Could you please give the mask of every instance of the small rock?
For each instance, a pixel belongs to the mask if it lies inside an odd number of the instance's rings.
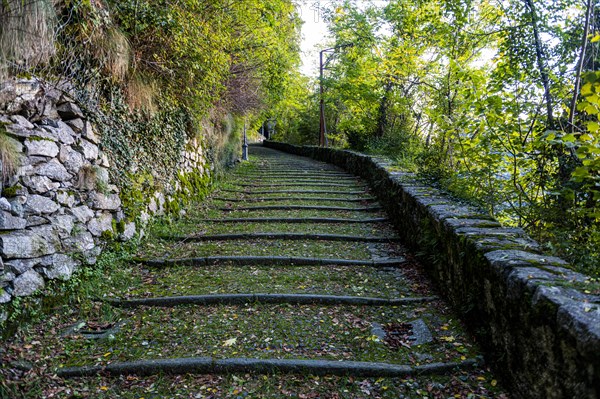
[[[0,210],[7,211],[11,211],[11,205],[9,201],[6,198],[2,197],[0,199]]]
[[[24,218],[13,216],[10,212],[4,211],[0,211],[0,230],[21,230],[25,228],[27,224],[27,222]]]
[[[85,127],[85,124],[83,120],[79,118],[75,119],[74,119],[66,121],[67,125],[68,125],[77,133],[82,133]]]
[[[19,258],[24,259],[35,258],[55,253],[56,249],[52,241],[56,237],[48,236],[45,231],[40,231],[41,235],[31,230],[26,231],[16,231],[0,235],[0,252],[5,259],[12,259]],[[35,229],[41,229],[39,227]]]
[[[94,216],[94,212],[88,207],[84,205],[82,206],[71,209],[71,212],[79,222],[84,223],[86,223],[91,220]]]
[[[0,283],[3,283],[12,281],[16,278],[15,274],[9,271],[5,271],[1,273],[0,274]]]
[[[50,199],[39,195],[30,195],[27,201],[25,210],[30,213],[35,215],[46,214],[50,214],[56,212],[60,207],[57,203]]]
[[[10,118],[13,122],[18,124],[22,126],[27,129],[34,129],[35,127],[32,123],[22,116],[20,115],[12,115]]]
[[[22,183],[35,193],[44,194],[50,191],[57,190],[60,186],[60,184],[52,181],[51,179],[46,176],[26,176],[22,178]]]
[[[65,145],[61,145],[59,159],[70,173],[76,175],[85,164],[85,160],[82,154],[76,151],[70,146]]]
[[[49,223],[49,220],[44,217],[40,216],[28,216],[26,220],[27,220],[27,227],[33,227],[45,225]]]
[[[85,230],[86,226],[81,224],[75,224],[74,230],[82,231],[64,240],[63,241],[63,246],[67,252],[80,252],[87,253],[95,248],[95,244],[93,236],[89,232]]]
[[[38,290],[44,287],[44,279],[38,273],[33,270],[29,270],[18,277],[13,281],[13,295],[18,297],[30,295],[34,293]]]
[[[47,157],[54,157],[59,154],[59,149],[55,142],[48,140],[43,139],[37,140],[26,139],[24,144],[27,150],[27,154],[30,156],[35,156],[37,155]]]
[[[121,205],[121,201],[118,194],[110,194],[106,195],[98,192],[93,192],[90,196],[91,201],[93,209],[108,210],[117,210]]]
[[[61,254],[56,254],[49,257],[49,264],[44,266],[43,272],[46,277],[50,279],[59,279],[66,280],[70,278],[75,269],[79,266],[79,262],[67,255]]]
[[[88,224],[88,229],[92,235],[97,236],[95,237],[101,236],[103,232],[112,230],[112,224],[113,218],[110,213],[106,213],[101,216],[97,218],[93,218]]]
[[[10,366],[17,370],[27,372],[32,370],[34,366],[31,362],[24,360],[16,360],[10,362]]]
[[[57,106],[57,111],[63,120],[69,120],[77,118],[82,118],[84,117],[83,113],[79,107],[75,104],[71,102],[67,102]]]
[[[11,301],[12,297],[5,289],[0,289],[0,304],[2,304],[7,303]],[[3,312],[2,313],[0,318],[0,322],[5,321],[7,318],[7,313]]]
[[[56,198],[55,198],[58,203],[69,208],[72,208],[76,201],[75,197],[67,192],[63,191],[61,191],[56,194]]]
[[[136,224],[133,222],[126,224],[123,232],[120,234],[119,239],[123,241],[127,241],[132,239],[135,236],[136,232]]]
[[[94,131],[93,125],[89,122],[89,121],[85,123],[85,127],[82,133],[82,136],[86,139],[95,144],[98,144],[99,142],[98,138]]]
[[[99,153],[99,149],[98,146],[85,139],[82,139],[79,144],[81,151],[86,159],[90,160],[94,160],[98,158]]]
[[[48,162],[44,164],[40,165],[36,167],[36,174],[42,176],[46,176],[55,181],[59,181],[60,182],[70,180],[71,176],[63,165],[56,159],[53,159]]]
[[[31,269],[39,263],[41,259],[16,259],[8,261],[5,265],[9,268],[8,269],[15,274],[18,275],[22,274]]]
[[[73,230],[74,226],[74,217],[70,215],[61,215],[55,216],[52,220],[52,225],[56,227],[57,231],[58,231],[59,237],[64,238],[70,236]]]
[[[99,153],[100,159],[100,165],[106,168],[110,168],[110,162],[107,154],[103,152],[101,152]]]

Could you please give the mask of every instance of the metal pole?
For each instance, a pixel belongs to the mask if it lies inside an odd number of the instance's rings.
[[[246,130],[246,123],[244,120],[243,135],[242,154],[242,159],[243,161],[247,161],[248,159],[248,146]]]

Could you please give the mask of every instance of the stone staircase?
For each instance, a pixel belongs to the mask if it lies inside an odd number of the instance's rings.
[[[479,356],[477,345],[422,275],[418,263],[406,252],[364,181],[330,165],[260,147],[251,147],[251,161],[236,168],[207,201],[156,233],[157,241],[142,248],[131,278],[137,282],[127,291],[97,299],[107,319],[92,325],[82,320],[63,333],[62,351],[52,360],[60,386],[88,387],[100,397],[207,397],[297,397],[301,398],[382,397],[446,398],[451,397],[506,397]]]

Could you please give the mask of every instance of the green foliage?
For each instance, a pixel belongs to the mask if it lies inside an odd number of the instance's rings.
[[[20,154],[17,148],[17,143],[11,138],[7,134],[4,126],[0,125],[0,182],[5,183],[16,173],[16,169],[20,167]]]
[[[598,131],[600,76],[597,72],[598,36],[593,24],[586,48],[582,45],[585,10],[582,3],[571,0],[544,2],[537,0],[494,2],[486,0],[392,0],[379,8],[352,0],[332,6],[326,17],[333,40],[329,47],[343,46],[332,52],[323,82],[327,129],[331,145],[384,154],[397,158],[400,164],[437,180],[456,195],[479,203],[505,224],[523,226],[556,254],[567,257],[581,270],[598,274],[598,246],[600,166]],[[573,66],[580,58],[585,72],[573,125],[567,122],[576,74]],[[299,120],[309,120],[315,139],[318,133],[318,102],[314,98]],[[302,124],[285,137],[297,142]]]

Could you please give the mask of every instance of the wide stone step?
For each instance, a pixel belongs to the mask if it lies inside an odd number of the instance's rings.
[[[220,359],[209,357],[195,357],[187,358],[142,360],[129,362],[117,362],[102,366],[92,366],[61,368],[55,373],[61,378],[103,375],[130,375],[147,376],[161,374],[224,374],[241,373],[264,374],[287,374],[347,376],[368,377],[405,377],[413,375],[442,374],[472,368],[478,365],[477,359],[469,359],[459,362],[438,363],[416,366],[389,364],[390,363],[291,359],[264,359],[238,358]]]
[[[270,202],[303,201],[333,202],[345,202],[358,203],[374,201],[377,200],[373,197],[357,198],[344,198],[322,197],[272,197],[250,198],[234,198],[214,197],[213,200],[228,202]]]
[[[367,186],[363,184],[347,184],[325,183],[311,183],[293,182],[288,183],[273,183],[259,184],[247,183],[231,183],[238,186],[243,187],[253,188],[274,187],[341,187],[355,189],[361,187],[367,188]]]
[[[238,173],[232,174],[232,176],[239,177],[265,177],[274,178],[301,177],[332,177],[359,178],[356,176],[348,173],[340,172],[317,172],[307,171],[305,172],[291,172],[287,173],[283,172],[279,173],[273,172],[265,172],[243,173]]]
[[[399,306],[418,303],[428,302],[438,299],[434,297],[412,297],[391,299],[370,297],[348,296],[301,294],[277,294],[253,293],[251,294],[228,294],[196,295],[161,297],[122,299],[107,299],[102,301],[121,308],[131,308],[141,306],[173,307],[183,305],[232,305],[258,303],[269,304],[298,304],[305,305],[309,304],[328,305],[384,306]]]
[[[298,257],[278,256],[209,256],[205,257],[188,258],[170,259],[134,259],[135,262],[142,263],[152,267],[167,267],[176,265],[189,266],[205,266],[222,264],[245,265],[265,265],[294,267],[316,265],[356,266],[379,267],[398,267],[403,265],[407,262],[405,258],[396,258],[384,260],[367,260],[320,258]]]
[[[387,222],[390,220],[384,217],[380,218],[353,219],[347,218],[323,218],[317,217],[295,218],[278,218],[261,217],[257,218],[233,218],[211,219],[202,219],[197,221],[200,223],[284,223],[306,223],[308,224],[313,223],[336,224],[342,223],[355,224],[370,224]]]
[[[193,242],[214,241],[245,240],[270,239],[271,240],[314,240],[333,241],[356,242],[369,242],[373,243],[392,242],[396,242],[401,241],[399,237],[358,236],[348,235],[309,233],[268,233],[236,233],[224,234],[202,235],[201,234],[184,236],[172,235],[161,235],[162,239]]]
[[[374,212],[382,210],[381,206],[359,207],[354,208],[350,207],[337,207],[331,206],[309,205],[266,205],[262,206],[250,206],[230,208],[224,207],[218,209],[224,211],[247,211],[270,210],[308,210],[331,211],[358,212]]]
[[[254,191],[242,190],[222,189],[218,191],[232,193],[238,193],[246,195],[254,195],[277,194],[310,194],[349,195],[364,195],[368,193],[366,190],[358,191],[341,191],[319,190],[264,190],[262,191],[258,190]]]

